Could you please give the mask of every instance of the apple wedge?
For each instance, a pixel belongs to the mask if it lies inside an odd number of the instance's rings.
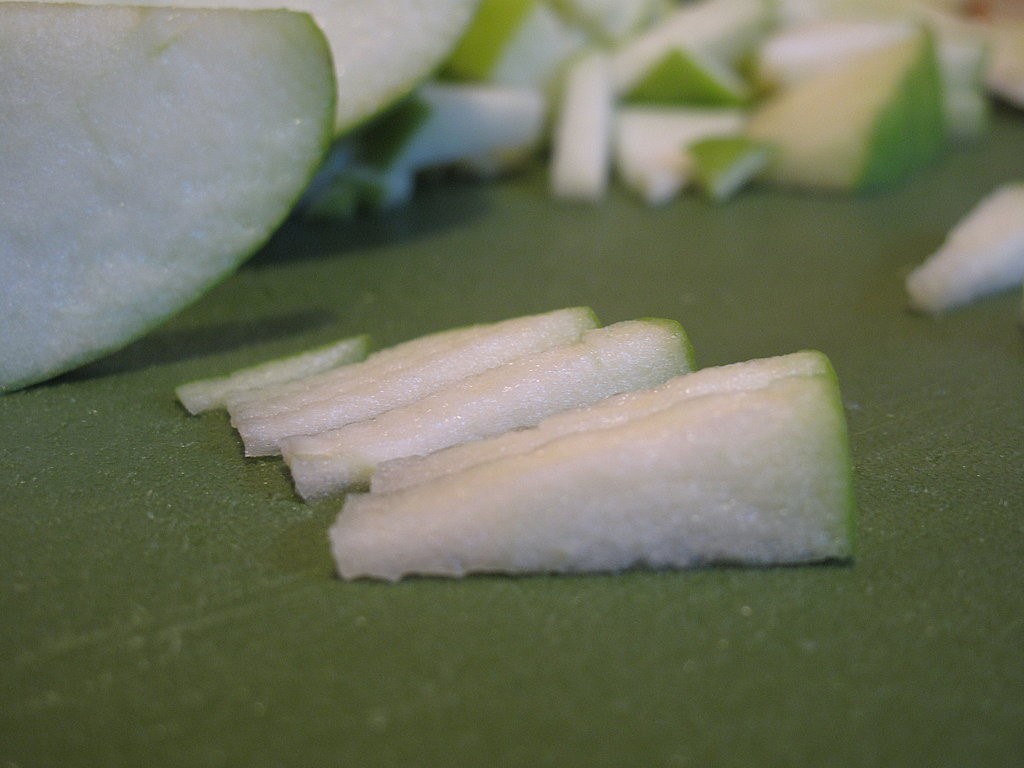
[[[746,127],[749,138],[775,146],[776,154],[761,178],[780,184],[820,190],[862,190],[894,184],[934,159],[946,144],[946,124],[943,110],[941,80],[931,36],[922,32],[913,37],[805,79],[785,89],[753,113]]]
[[[330,532],[332,552],[340,577],[396,580],[408,575],[457,577],[472,573],[612,572],[630,568],[682,568],[719,563],[760,565],[849,559],[852,554],[854,521],[851,466],[844,414],[835,377],[831,371],[787,376],[759,388],[701,395],[614,427],[571,433],[527,452],[497,459],[395,492],[349,495]]]
[[[796,375],[819,375],[829,372],[829,360],[819,351],[804,351],[784,355],[707,368],[675,377],[655,388],[626,392],[592,405],[561,412],[542,421],[534,428],[511,431],[493,438],[460,444],[422,456],[413,456],[387,461],[377,467],[371,479],[370,491],[374,493],[390,492],[445,476],[497,459],[530,452],[558,438],[582,432],[619,426],[630,420],[651,416],[687,399],[705,395],[759,389],[783,378]]]
[[[1024,182],[1004,184],[985,197],[953,228],[940,248],[909,274],[905,281],[912,308],[922,312],[937,314],[959,307],[984,296],[1017,286],[1024,282]]]
[[[309,15],[287,11],[199,10],[19,3],[0,3],[0,256],[4,276],[0,284],[0,391],[8,391],[50,378],[124,345],[192,301],[256,250],[284,219],[322,159],[333,133],[335,86],[327,42]]]
[[[388,410],[373,418],[314,435],[289,437],[281,441],[282,454],[291,472],[297,491],[305,499],[318,498],[367,485],[378,463],[407,456],[425,454],[462,443],[530,426],[555,413],[595,403],[618,393],[655,386],[693,368],[693,353],[688,339],[677,323],[663,320],[633,320],[587,331],[578,341],[514,359],[508,363],[459,380],[405,406]]]
[[[410,92],[439,67],[465,28],[477,6],[479,0],[374,0],[368,3],[357,0],[80,0],[86,4],[154,6],[177,8],[272,9],[282,8],[310,14],[323,32],[331,52],[337,88],[335,127],[337,133],[342,133],[361,123]],[[34,0],[45,2],[62,2],[58,0]]]

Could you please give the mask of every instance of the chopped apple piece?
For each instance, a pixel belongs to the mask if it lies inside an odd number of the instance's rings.
[[[459,444],[427,455],[406,457],[385,462],[377,467],[371,479],[371,492],[376,493],[390,492],[455,473],[492,460],[529,452],[557,438],[590,430],[606,429],[660,412],[684,400],[705,395],[759,389],[788,376],[826,374],[830,363],[821,352],[805,351],[779,356],[708,368],[678,376],[655,388],[624,393],[590,406],[559,413],[544,420],[534,428],[511,431],[489,439]]]
[[[709,137],[690,145],[687,150],[694,162],[694,173],[700,187],[708,198],[715,202],[722,202],[730,198],[766,167],[770,161],[773,149],[770,145],[753,141],[744,136]]]
[[[566,62],[583,48],[587,36],[583,30],[568,24],[544,0],[483,0],[472,20],[446,62],[443,74],[454,79],[539,88],[546,91],[553,86]]]
[[[693,175],[693,160],[686,150],[693,143],[710,136],[739,135],[743,130],[746,118],[742,111],[731,109],[682,109],[623,107],[616,111],[613,156],[614,169],[622,183],[649,205],[660,205],[672,199],[686,187]]]
[[[319,433],[375,416],[387,410],[413,402],[463,378],[503,364],[522,356],[578,340],[586,330],[596,327],[594,315],[588,308],[573,308],[498,322],[476,333],[466,335],[459,343],[431,354],[416,357],[410,364],[399,366],[383,376],[372,357],[364,363],[354,365],[345,387],[319,386],[300,395],[303,405],[264,415],[251,407],[243,418],[230,400],[228,406],[233,424],[240,434],[248,456],[279,454],[281,439],[295,435]],[[359,366],[370,366],[369,374],[362,375]]]
[[[626,41],[615,50],[611,61],[614,84],[618,93],[628,93],[668,53],[678,50],[715,58],[726,64],[736,65],[753,49],[773,19],[770,4],[764,0],[697,0],[680,5],[643,32]]]
[[[662,16],[669,8],[671,4],[670,0],[555,0],[555,4],[564,14],[590,32],[593,38],[613,44],[641,31]]]
[[[1024,281],[1024,181],[1002,186],[983,199],[951,231],[942,246],[907,277],[906,286],[912,307],[923,312],[936,314],[956,308],[984,296],[1019,285]]]
[[[243,392],[263,389],[296,380],[362,360],[366,357],[369,346],[369,337],[365,335],[352,337],[291,356],[275,359],[237,371],[225,376],[194,381],[179,386],[176,390],[176,397],[190,413],[196,414],[226,406],[227,401]]]
[[[762,177],[777,183],[820,190],[853,190],[873,188],[893,184],[934,159],[945,145],[946,127],[942,104],[942,88],[931,36],[924,33],[820,73],[781,91],[752,114],[746,130],[749,137],[776,146],[776,155]]]
[[[848,559],[852,554],[854,525],[851,468],[845,421],[836,378],[829,373],[789,376],[757,389],[717,393],[686,399],[662,411],[606,429],[588,430],[560,437],[526,453],[501,458],[394,492],[349,495],[329,534],[338,573],[345,579],[365,577],[392,580],[415,574],[454,577],[483,572],[522,573],[620,571],[631,567],[681,568],[718,563],[767,565]]]
[[[424,454],[461,443],[536,424],[553,413],[594,403],[621,392],[650,387],[692,369],[692,350],[684,331],[674,322],[656,320],[623,322],[586,332],[579,341],[529,355],[454,382],[424,398],[364,420],[320,434],[287,438],[279,443],[299,494],[305,499],[318,498],[367,484],[377,464],[404,456]]]
[[[655,63],[641,79],[622,96],[627,103],[684,107],[689,106],[717,107],[740,106],[749,101],[751,94],[747,84],[734,69],[716,58],[681,50],[671,50]]]
[[[613,96],[606,54],[596,53],[578,60],[571,68],[566,79],[563,97],[554,133],[550,175],[553,194],[562,199],[597,201],[604,197],[609,177],[613,106]]]

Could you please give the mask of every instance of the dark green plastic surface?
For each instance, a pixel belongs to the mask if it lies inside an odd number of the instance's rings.
[[[1024,750],[1024,338],[1019,323],[1021,292],[1011,291],[937,320],[908,313],[901,280],[977,200],[1003,180],[1024,177],[1024,117],[1002,112],[982,146],[954,152],[892,192],[856,199],[751,190],[720,206],[693,196],[651,211],[618,191],[600,208],[552,203],[540,171],[496,185],[431,184],[406,211],[335,229],[290,225],[244,269],[163,328],[120,354],[51,383],[0,398],[0,766],[788,766],[1020,766]],[[689,332],[702,366],[816,347],[829,355],[839,375],[850,428],[859,511],[858,554],[852,566],[709,570],[678,573],[346,583],[334,579],[325,537],[338,503],[299,503],[278,459],[247,460],[222,413],[190,418],[172,399],[175,384],[367,330],[381,346],[441,328],[578,304],[591,305],[604,323],[641,316],[677,318]]]

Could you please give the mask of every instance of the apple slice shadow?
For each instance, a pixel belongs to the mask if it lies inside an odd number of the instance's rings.
[[[140,370],[152,366],[169,364],[206,356],[235,352],[247,346],[263,344],[329,327],[337,323],[337,317],[332,313],[321,310],[308,310],[271,316],[225,322],[189,328],[161,328],[151,332],[125,347],[102,358],[36,386],[93,380]]]
[[[446,175],[425,179],[418,187],[413,203],[392,210],[360,213],[351,218],[328,222],[313,222],[293,215],[279,228],[263,247],[242,265],[241,269],[265,267],[277,263],[343,257],[349,253],[394,246],[424,238],[448,230],[462,228],[487,215],[495,206],[493,185],[464,176]]]

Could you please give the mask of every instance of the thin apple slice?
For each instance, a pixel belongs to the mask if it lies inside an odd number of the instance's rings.
[[[762,177],[777,183],[817,190],[861,190],[894,184],[933,160],[946,144],[946,127],[942,104],[942,88],[931,35],[922,34],[817,74],[780,92],[752,114],[746,130],[751,138],[774,145],[777,153]]]
[[[282,11],[198,10],[6,3],[0,5],[0,258],[4,270],[0,286],[0,392],[47,379],[121,347],[198,297],[258,248],[283,220],[320,163],[332,135],[335,87],[327,42],[309,15]]]
[[[907,277],[906,287],[913,308],[923,312],[938,314],[966,304],[984,296],[1014,287],[1024,282],[1024,181],[1002,185],[983,199],[952,229],[942,246]]]
[[[238,421],[254,418],[262,418],[300,409],[309,405],[322,402],[354,387],[361,387],[374,380],[392,376],[396,373],[478,341],[494,331],[490,323],[462,327],[428,334],[375,352],[361,363],[308,376],[292,382],[236,394],[227,400],[227,407],[232,419]]]
[[[611,428],[566,435],[527,453],[491,461],[457,473],[394,492],[349,495],[329,534],[337,571],[345,579],[364,577],[393,580],[412,574],[454,577],[480,572],[525,573],[620,571],[629,568],[682,568],[717,563],[763,565],[849,559],[853,546],[852,474],[844,414],[835,377],[830,373],[787,377],[759,389],[697,396],[658,413]]]
[[[176,396],[181,404],[193,415],[224,407],[229,399],[248,391],[259,390],[304,378],[329,370],[363,360],[366,356],[369,348],[369,338],[366,334],[347,338],[294,355],[274,359],[221,376],[189,382],[176,388]]]
[[[554,413],[594,403],[621,392],[655,386],[692,368],[692,347],[678,323],[661,320],[635,320],[588,331],[578,341],[529,355],[455,382],[422,399],[341,428],[313,435],[282,439],[281,449],[299,494],[306,499],[319,498],[366,485],[378,463],[406,456],[425,454],[454,445],[534,425]]]
[[[406,457],[381,463],[373,472],[370,490],[374,493],[390,492],[459,472],[493,460],[529,452],[561,437],[586,431],[616,427],[630,420],[645,418],[693,397],[762,388],[785,377],[826,374],[830,363],[821,352],[804,351],[785,355],[707,368],[676,377],[652,389],[633,391],[614,396],[591,406],[562,412],[543,420],[534,428],[511,431],[492,438],[456,445],[427,455]]]
[[[587,308],[571,308],[494,323],[486,332],[467,336],[463,343],[421,358],[386,375],[378,375],[379,371],[354,380],[340,392],[328,388],[316,390],[314,402],[273,415],[258,414],[242,419],[229,401],[229,411],[249,456],[279,454],[282,439],[295,435],[319,433],[375,416],[387,410],[413,402],[451,383],[526,355],[578,340],[584,332],[597,326],[593,313]]]

